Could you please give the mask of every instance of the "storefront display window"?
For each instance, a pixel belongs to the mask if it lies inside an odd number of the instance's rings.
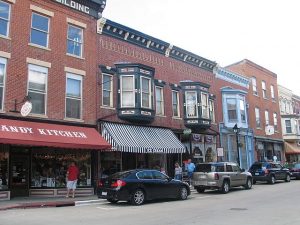
[[[8,165],[9,155],[8,151],[4,150],[3,147],[0,147],[0,191],[3,190],[7,190],[8,188]]]
[[[68,167],[72,161],[75,161],[80,173],[77,185],[79,187],[91,186],[91,152],[75,153],[71,153],[62,151],[56,152],[58,151],[35,151],[35,149],[32,153],[32,159],[31,182],[31,187],[40,188],[55,188],[66,187],[66,174]]]

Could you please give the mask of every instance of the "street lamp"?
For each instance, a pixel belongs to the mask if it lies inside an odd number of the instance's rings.
[[[238,165],[240,165],[240,161],[239,146],[239,135],[240,127],[239,129],[236,123],[235,126],[234,125],[233,130],[236,135],[237,152],[237,159]]]

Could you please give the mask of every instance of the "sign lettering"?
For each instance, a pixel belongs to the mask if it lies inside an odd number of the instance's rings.
[[[88,14],[90,14],[90,9],[89,7],[82,4],[76,2],[72,0],[53,0],[59,3],[67,6],[81,12]]]

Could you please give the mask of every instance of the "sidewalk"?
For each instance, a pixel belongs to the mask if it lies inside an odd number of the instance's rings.
[[[19,197],[13,198],[10,200],[4,201],[0,201],[0,211],[4,210],[15,209],[37,208],[44,207],[61,207],[74,206],[82,204],[97,203],[104,200],[98,199],[97,195],[92,195],[94,196],[77,197],[73,198],[55,197],[50,198],[44,197],[46,198],[40,197]]]

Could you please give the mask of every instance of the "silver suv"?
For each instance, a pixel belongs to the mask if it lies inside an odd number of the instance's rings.
[[[195,170],[193,174],[192,184],[198,193],[203,193],[207,189],[217,189],[224,193],[228,193],[231,187],[243,186],[247,189],[251,189],[253,181],[251,173],[247,172],[243,169],[240,168],[238,164],[231,162],[215,162],[213,163],[201,163],[197,164]]]

